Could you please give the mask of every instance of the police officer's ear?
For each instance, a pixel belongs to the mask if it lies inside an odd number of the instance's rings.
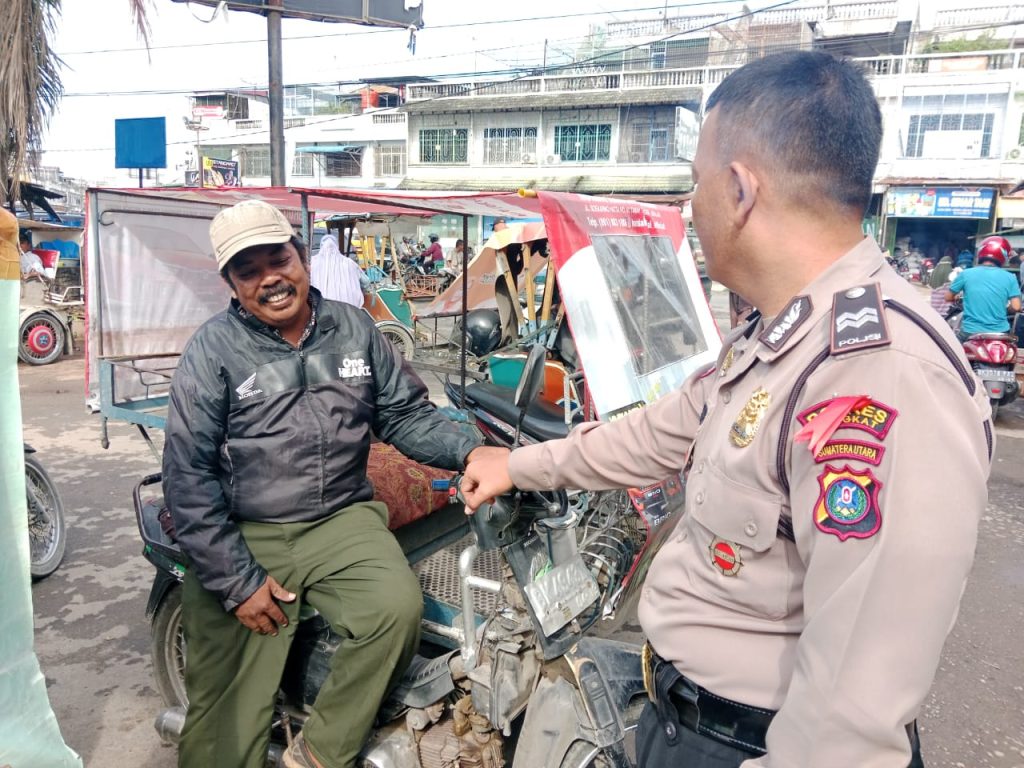
[[[749,166],[739,161],[735,161],[729,164],[729,191],[730,195],[729,204],[733,226],[738,229],[745,226],[753,210],[760,188],[759,181]]]

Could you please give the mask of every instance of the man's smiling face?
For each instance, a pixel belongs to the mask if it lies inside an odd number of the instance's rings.
[[[310,282],[308,269],[299,253],[289,241],[285,243],[255,246],[242,251],[231,259],[227,269],[233,293],[243,308],[269,326],[278,329],[287,339],[297,328],[300,334],[309,318],[308,298]]]

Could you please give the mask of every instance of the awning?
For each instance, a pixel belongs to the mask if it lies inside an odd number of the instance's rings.
[[[296,153],[329,153],[348,152],[365,149],[364,145],[318,145],[314,146],[300,146],[295,149]]]
[[[701,103],[701,93],[700,87],[672,87],[641,89],[615,89],[569,92],[523,94],[517,95],[488,95],[485,86],[478,95],[427,99],[407,102],[399,110],[413,114],[426,114],[456,112],[515,111],[535,111],[541,109],[575,109],[591,107],[624,106],[678,106]]]
[[[523,188],[557,192],[573,192],[596,195],[667,194],[677,196],[690,192],[693,187],[690,165],[680,166],[679,173],[668,175],[618,175],[587,173],[527,178],[525,174],[514,176],[489,178],[471,177],[440,178],[408,177],[401,182],[399,189],[457,189],[483,191],[511,192]]]

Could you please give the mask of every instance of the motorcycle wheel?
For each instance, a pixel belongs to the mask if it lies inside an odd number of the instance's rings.
[[[185,685],[185,666],[187,646],[182,625],[182,587],[176,584],[167,593],[154,613],[151,624],[151,650],[156,686],[163,700],[168,707],[181,707],[187,709],[188,701]]]
[[[33,579],[41,579],[53,573],[60,564],[65,554],[67,534],[63,503],[55,485],[43,466],[32,455],[25,455],[25,478],[28,514],[28,525],[30,556],[30,569]]]
[[[407,360],[413,360],[415,352],[415,342],[412,334],[402,323],[393,321],[387,320],[381,322],[376,325],[378,329],[385,337],[398,351],[403,358]]]
[[[570,747],[561,763],[559,768],[611,768],[615,764],[605,751],[591,743],[584,741],[576,741]],[[632,700],[623,714],[623,720],[625,727],[625,744],[627,755],[631,763],[636,765],[636,748],[635,741],[636,731],[646,699],[641,697]]]
[[[65,343],[65,334],[62,325],[48,314],[40,312],[31,315],[21,324],[18,354],[20,359],[27,364],[36,365],[44,365],[52,363],[59,359],[63,352]]]

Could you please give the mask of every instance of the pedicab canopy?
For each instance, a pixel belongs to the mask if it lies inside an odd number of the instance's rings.
[[[604,418],[642,405],[677,387],[693,370],[716,359],[721,340],[702,291],[679,208],[567,193],[486,193],[278,188],[202,189],[89,190],[87,205],[88,385],[94,391],[97,385],[96,362],[99,357],[178,354],[199,324],[228,305],[228,290],[216,272],[208,235],[209,222],[220,208],[255,197],[279,206],[298,227],[306,217],[340,214],[382,220],[436,215],[493,216],[517,219],[542,217],[561,298],[598,413]],[[493,283],[501,249],[483,248],[469,269],[470,285],[491,283],[489,299],[493,299]],[[461,309],[462,287],[417,310],[419,316],[447,313]]]

